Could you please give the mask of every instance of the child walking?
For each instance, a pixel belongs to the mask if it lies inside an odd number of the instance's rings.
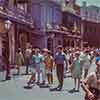
[[[47,80],[48,80],[48,84],[50,87],[53,83],[53,70],[54,60],[52,56],[51,57],[51,52],[47,49],[43,49],[44,55],[45,60],[44,58],[44,60],[46,72]]]
[[[35,60],[35,49],[33,49],[32,52],[32,56],[31,69],[32,75],[27,84],[28,84],[28,87],[30,87],[30,85],[35,83],[35,77],[36,73]]]
[[[74,86],[73,91],[79,92],[80,84],[81,75],[82,71],[81,65],[79,57],[80,55],[79,51],[78,50],[75,54],[75,56],[72,66],[71,65],[72,76],[74,80]]]

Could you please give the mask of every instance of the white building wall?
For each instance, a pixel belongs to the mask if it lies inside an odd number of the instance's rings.
[[[80,11],[81,17],[87,20],[98,22],[100,23],[100,7],[93,6],[89,6],[83,5],[85,6],[82,6]]]

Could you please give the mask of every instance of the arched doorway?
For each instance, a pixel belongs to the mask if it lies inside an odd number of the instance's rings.
[[[54,51],[53,50],[53,40],[50,38],[48,38],[47,43],[47,47],[52,53],[52,55]]]
[[[26,45],[28,42],[28,37],[27,33],[21,33],[19,36],[19,46],[21,49],[23,53],[24,55],[25,53]]]
[[[8,33],[4,33],[2,37],[2,54],[3,64],[8,64],[9,62],[8,63],[9,59],[9,38]]]
[[[70,40],[71,47],[74,47],[74,40]]]
[[[68,38],[64,38],[63,41],[63,46],[66,47],[70,47],[70,39]]]

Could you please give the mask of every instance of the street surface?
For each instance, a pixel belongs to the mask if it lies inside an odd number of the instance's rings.
[[[80,89],[80,92],[72,93],[68,92],[73,88],[73,80],[69,77],[65,78],[63,90],[60,92],[50,92],[48,88],[41,88],[43,89],[39,88],[36,84],[32,89],[26,89],[22,88],[26,85],[26,83],[28,80],[30,76],[21,75],[19,76],[13,76],[13,77],[10,81],[0,82],[0,100],[84,100],[84,93],[82,89]],[[95,65],[93,63],[90,70],[91,71],[95,69]],[[57,85],[57,80],[55,75],[55,78],[54,85]]]

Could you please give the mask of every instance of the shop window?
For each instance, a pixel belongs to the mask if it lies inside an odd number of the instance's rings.
[[[47,45],[48,49],[51,50],[51,47],[52,43],[51,45],[51,40],[52,39],[48,38]]]
[[[52,55],[54,51],[53,50],[53,40],[50,38],[49,37],[47,41],[47,45],[48,51],[49,49],[52,53]]]
[[[71,43],[71,47],[74,47],[74,40],[70,41]]]
[[[85,17],[88,17],[88,13],[89,14],[87,10],[85,13]]]
[[[21,33],[19,36],[19,41],[20,49],[21,47],[23,54],[25,52],[27,41],[28,43],[28,37],[27,33]]]
[[[65,47],[69,47],[70,45],[70,40],[66,38],[63,40],[63,46]]]
[[[58,40],[58,45],[61,45],[61,40]]]
[[[99,9],[97,9],[96,12],[99,13]]]

